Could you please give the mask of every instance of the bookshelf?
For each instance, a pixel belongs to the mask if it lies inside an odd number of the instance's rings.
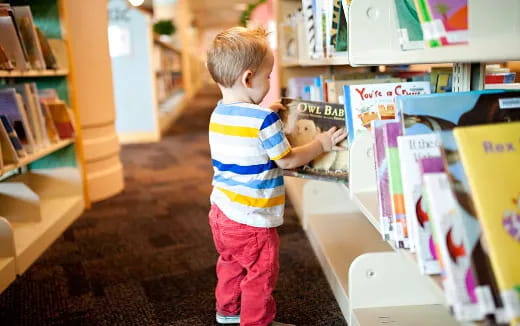
[[[90,29],[83,23],[78,27],[74,15],[82,12],[81,3],[67,0],[43,0],[36,3],[23,0],[11,0],[10,5],[30,5],[34,21],[48,38],[60,43],[60,48],[55,53],[60,69],[50,70],[0,71],[0,79],[8,88],[10,83],[36,83],[37,89],[46,88],[55,89],[58,96],[72,109],[75,128],[75,137],[70,139],[65,138],[47,145],[39,145],[34,152],[29,153],[13,163],[4,164],[0,172],[0,291],[4,290],[17,276],[25,272],[38,258],[90,204],[91,198],[98,199],[100,194],[105,197],[113,193],[114,187],[122,186],[122,182],[116,182],[107,175],[96,171],[98,176],[114,181],[100,192],[89,168],[89,164],[95,163],[99,165],[99,158],[91,154],[92,151],[104,155],[103,159],[118,152],[119,144],[115,138],[115,146],[110,134],[110,126],[95,123],[95,128],[103,125],[103,142],[92,141],[93,136],[92,121],[84,112],[87,107],[90,114],[99,117],[114,110],[110,102],[104,106],[104,91],[111,91],[110,87],[104,87],[104,73],[97,73],[96,69],[104,69],[103,52],[108,58],[108,46],[104,53],[98,46],[90,47],[97,55],[89,55],[84,43],[82,49],[78,49],[78,38],[87,43],[88,38],[77,32],[88,29],[90,37],[99,38],[96,29]],[[86,105],[84,97],[89,97],[91,86],[95,89],[96,101]],[[88,66],[78,60],[78,52],[88,56]],[[89,13],[99,9],[106,14],[106,7],[89,5]],[[86,78],[87,73],[94,73],[95,79]],[[111,165],[102,165],[116,172]],[[89,139],[83,138],[85,129]],[[106,28],[102,28],[101,31],[106,35]],[[110,146],[105,146],[107,139]]]
[[[356,138],[350,149],[350,174],[348,186],[311,180],[299,180],[289,177],[285,177],[286,191],[292,202],[346,321],[352,326],[391,324],[402,325],[477,325],[481,323],[460,323],[452,316],[448,308],[440,276],[422,275],[418,267],[416,255],[408,250],[396,248],[393,242],[384,241],[381,234],[379,207],[373,153],[373,138],[368,132]],[[353,0],[349,12],[349,46],[348,57],[323,60],[278,59],[281,89],[287,86],[287,80],[292,77],[315,76],[324,73],[335,74],[349,69],[353,66],[408,65],[425,64],[435,66],[442,64],[453,64],[455,91],[483,89],[484,63],[520,60],[520,39],[517,34],[520,27],[520,1],[508,0],[498,3],[469,0],[470,44],[404,51],[400,48],[394,0]],[[277,22],[279,31],[284,18],[302,4],[300,0],[277,0]],[[518,90],[518,84],[506,84],[506,88]],[[490,89],[498,87],[491,85],[485,85]],[[278,43],[283,38],[279,34]]]

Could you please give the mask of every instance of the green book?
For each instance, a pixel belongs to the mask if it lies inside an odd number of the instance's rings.
[[[401,49],[404,50],[410,50],[421,49],[425,47],[424,39],[420,21],[413,0],[395,0],[395,3],[398,21]]]

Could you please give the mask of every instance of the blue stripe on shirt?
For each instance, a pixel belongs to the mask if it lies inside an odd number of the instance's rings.
[[[272,161],[267,162],[269,163],[255,165],[245,166],[238,165],[234,164],[225,164],[213,159],[213,166],[217,168],[222,172],[229,171],[237,174],[244,175],[255,174],[259,174],[263,172],[268,171],[274,168],[277,168],[277,164]]]
[[[215,111],[215,113],[223,115],[248,117],[261,119],[265,119],[268,114],[268,112],[257,109],[250,108],[237,106],[233,106],[229,105],[230,106],[219,105]]]
[[[229,178],[225,178],[218,175],[214,177],[214,181],[223,183],[230,186],[243,186],[254,189],[266,189],[275,188],[283,185],[284,181],[283,176],[280,176],[275,178],[264,180],[255,180],[248,182],[240,182]]]
[[[281,132],[278,132],[278,133],[263,141],[262,142],[263,148],[267,150],[268,150],[278,145],[283,142],[284,138]]]
[[[264,121],[260,128],[260,130],[267,128],[279,120],[279,117],[277,113],[273,112],[272,112],[266,117],[265,117]]]

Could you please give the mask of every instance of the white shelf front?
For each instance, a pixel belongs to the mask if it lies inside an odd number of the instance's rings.
[[[453,319],[446,307],[440,304],[429,304],[427,305],[397,306],[391,307],[383,307],[361,308],[353,310],[354,317],[358,325],[367,326],[395,325],[404,326],[418,326],[418,320],[421,326],[460,326],[460,324]]]
[[[351,3],[349,15],[349,60],[351,65],[381,65],[462,62],[499,62],[520,60],[520,1],[516,0],[484,1],[480,0],[468,0],[469,44],[406,51],[402,51],[399,40],[398,23],[394,0],[356,0]]]

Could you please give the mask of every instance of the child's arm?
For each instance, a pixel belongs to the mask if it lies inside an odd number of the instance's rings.
[[[334,127],[325,132],[320,134],[311,142],[305,145],[297,147],[291,149],[290,153],[282,158],[275,161],[278,166],[283,169],[293,169],[304,165],[315,159],[317,157],[324,152],[328,152],[332,150],[341,150],[341,147],[336,146],[338,143],[345,139],[347,135],[345,129],[338,129]]]

